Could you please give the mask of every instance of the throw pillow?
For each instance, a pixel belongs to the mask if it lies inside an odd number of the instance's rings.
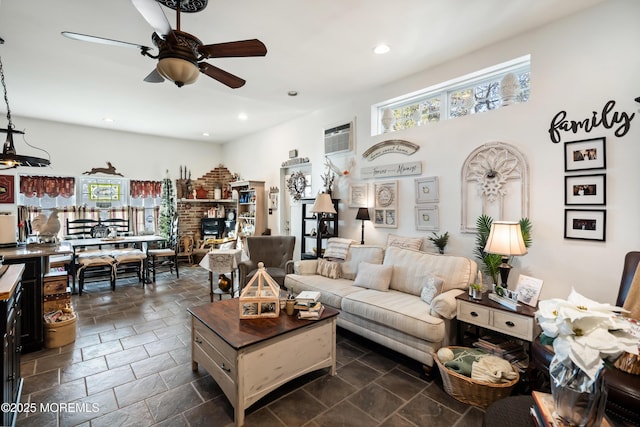
[[[423,289],[422,287],[420,298],[428,304],[431,304],[433,299],[440,294],[442,289],[443,283],[442,279],[432,275],[428,275],[425,279]]]
[[[389,234],[387,241],[387,246],[393,246],[407,249],[420,250],[422,243],[422,238],[403,237],[397,235]]]
[[[361,262],[358,267],[358,272],[353,285],[355,286],[382,291],[388,291],[392,273],[393,271],[393,266],[378,264],[373,264],[365,262]]]
[[[324,258],[330,258],[334,259],[345,260],[350,246],[353,241],[351,239],[337,238],[330,238],[327,242],[327,246],[324,253]]]
[[[219,249],[224,250],[231,250],[236,248],[236,242],[235,240],[224,243],[222,243],[219,247]]]
[[[340,278],[340,268],[341,262],[331,261],[320,258],[318,261],[317,270],[317,274],[320,274],[322,276],[333,279],[337,279]]]
[[[341,268],[341,277],[345,279],[351,280],[355,279],[358,271],[358,267],[361,262],[367,262],[375,264],[382,264],[384,255],[384,249],[377,246],[351,245],[347,257]]]

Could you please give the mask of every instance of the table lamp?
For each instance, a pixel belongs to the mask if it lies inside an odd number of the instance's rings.
[[[502,258],[502,262],[499,266],[500,274],[502,283],[502,287],[506,288],[508,277],[511,267],[508,262],[511,256],[519,256],[527,254],[527,249],[524,243],[520,224],[518,222],[500,221],[494,221],[491,225],[490,233],[484,251],[488,253],[499,254]]]
[[[362,220],[362,228],[361,241],[361,245],[364,245],[364,230],[365,228],[364,221],[370,221],[369,210],[368,208],[359,208],[356,216],[356,220]]]
[[[322,257],[321,244],[322,244],[323,224],[326,214],[337,214],[332,201],[331,196],[327,193],[320,193],[316,198],[310,212],[317,214],[317,240],[316,247],[318,258]]]

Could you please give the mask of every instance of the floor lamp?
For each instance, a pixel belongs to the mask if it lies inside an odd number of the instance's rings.
[[[499,266],[502,287],[506,288],[508,277],[511,267],[508,262],[511,256],[518,256],[525,255],[527,251],[522,235],[520,223],[516,222],[498,221],[494,221],[491,225],[490,233],[484,251],[488,253],[499,254],[502,258],[502,262]]]
[[[361,220],[362,222],[362,227],[361,225],[362,230],[361,239],[361,245],[364,245],[364,232],[365,226],[364,221],[370,221],[369,210],[368,208],[359,208],[356,216],[356,220]]]
[[[325,214],[337,214],[332,201],[331,196],[327,193],[320,193],[316,198],[314,203],[309,212],[317,214],[317,218],[316,251],[318,258],[322,258],[322,235],[323,227],[322,225],[325,220]]]

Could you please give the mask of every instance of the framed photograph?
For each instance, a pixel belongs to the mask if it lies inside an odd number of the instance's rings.
[[[606,174],[595,174],[593,175],[583,175],[565,176],[565,205],[606,205]]]
[[[417,178],[415,180],[415,193],[416,204],[439,202],[438,177],[434,176],[433,177]]]
[[[14,204],[14,175],[0,175],[0,203],[7,204]]]
[[[368,183],[363,184],[351,184],[349,187],[349,207],[368,207]]]
[[[517,295],[518,301],[535,308],[542,288],[543,280],[524,275],[519,275],[515,290]]]
[[[397,213],[398,191],[398,184],[397,180],[377,183],[374,184],[374,226],[378,227],[397,228]]]
[[[439,212],[437,204],[432,206],[420,207],[415,207],[415,211],[416,229],[419,230],[430,231],[434,231],[439,229]]]
[[[606,210],[593,210],[565,209],[565,227],[564,238],[569,239],[593,240],[600,241],[605,241],[606,221]]]
[[[596,138],[576,141],[569,141],[565,143],[565,172],[584,170],[602,169],[606,168],[605,137]]]
[[[112,184],[94,183],[90,183],[89,186],[89,200],[94,201],[116,201],[120,200],[120,184]]]

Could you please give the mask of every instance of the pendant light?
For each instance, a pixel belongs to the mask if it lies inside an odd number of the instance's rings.
[[[16,152],[13,139],[13,134],[24,135],[24,131],[15,130],[11,117],[11,112],[9,104],[2,61],[0,55],[0,79],[3,89],[4,99],[7,109],[7,115],[8,124],[6,129],[0,127],[0,133],[6,133],[7,135],[0,158],[0,170],[15,168],[19,166],[40,167],[50,166],[50,160],[31,156],[18,155]],[[46,151],[32,146],[27,143],[31,147],[36,148],[46,153]],[[0,38],[0,44],[4,44],[4,40]]]

